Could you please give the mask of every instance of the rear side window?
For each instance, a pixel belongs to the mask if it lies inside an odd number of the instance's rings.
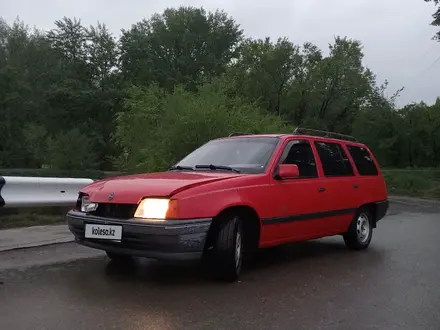
[[[365,176],[374,176],[378,175],[378,170],[369,152],[366,148],[355,146],[347,146],[349,152],[355,164],[360,175]]]
[[[341,176],[353,176],[354,172],[347,155],[340,144],[334,143],[320,142],[316,141],[315,145],[323,167],[324,175],[328,177]]]

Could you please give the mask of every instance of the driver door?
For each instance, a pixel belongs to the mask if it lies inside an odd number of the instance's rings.
[[[273,218],[265,220],[265,233],[272,243],[276,243],[306,239],[319,235],[322,231],[320,224],[319,213],[323,211],[323,194],[320,189],[322,181],[319,177],[315,154],[313,147],[308,140],[301,140],[297,139],[288,141],[277,163],[272,181],[271,189],[273,193]],[[276,172],[279,164],[293,164],[298,166],[299,172],[299,177],[290,179],[283,179],[277,178]]]

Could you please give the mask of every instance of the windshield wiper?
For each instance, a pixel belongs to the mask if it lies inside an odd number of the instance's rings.
[[[210,164],[208,165],[195,165],[194,169],[203,169],[220,170],[225,170],[232,171],[238,173],[240,173],[241,172],[237,169],[228,166],[216,165]]]
[[[176,166],[171,167],[167,170],[171,171],[174,170],[189,170],[194,171],[195,169],[193,167],[189,166],[182,166],[178,165]]]

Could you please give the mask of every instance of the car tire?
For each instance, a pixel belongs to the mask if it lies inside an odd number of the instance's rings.
[[[217,235],[217,238],[213,253],[213,261],[212,265],[214,266],[216,275],[222,280],[229,282],[233,282],[237,280],[241,273],[243,261],[244,241],[244,234],[242,222],[239,216],[234,215],[221,222]]]
[[[348,248],[355,250],[364,250],[368,248],[371,242],[373,230],[373,224],[371,212],[366,207],[362,207],[357,211],[347,232],[343,234],[343,238],[345,243]]]
[[[133,259],[130,255],[126,255],[112,252],[106,251],[106,253],[109,259],[110,259],[114,262],[119,263],[127,263],[132,261]]]

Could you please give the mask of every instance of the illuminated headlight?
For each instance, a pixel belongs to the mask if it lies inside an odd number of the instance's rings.
[[[94,211],[97,209],[98,205],[97,203],[93,203],[89,201],[89,196],[85,195],[81,197],[81,211],[86,213]]]
[[[169,199],[154,199],[146,198],[141,201],[138,206],[134,215],[135,218],[162,219],[165,219],[169,208]]]

